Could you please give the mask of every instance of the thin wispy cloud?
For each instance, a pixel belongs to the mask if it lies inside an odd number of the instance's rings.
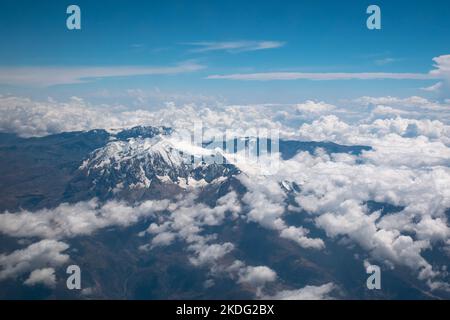
[[[212,75],[207,77],[207,79],[219,79],[257,81],[284,80],[298,80],[302,79],[311,80],[350,80],[355,79],[364,80],[387,79],[403,79],[426,80],[435,78],[435,76],[429,74],[413,73],[372,73],[368,72],[364,73],[312,73],[290,72],[270,72],[266,73],[254,73],[240,74],[218,75]]]
[[[429,92],[438,92],[443,86],[443,82],[438,82],[428,87],[425,87],[421,88],[421,90]]]
[[[184,43],[184,45],[192,46],[195,47],[189,51],[194,52],[201,52],[220,51],[224,51],[232,53],[242,52],[249,51],[254,51],[279,48],[285,45],[285,42],[275,41],[236,41],[214,42],[202,41],[200,42],[194,42]]]
[[[375,64],[381,66],[391,64],[402,60],[400,59],[388,57],[386,58],[384,58],[375,60]]]
[[[327,73],[320,72],[316,73],[290,72],[271,72],[249,73],[241,73],[222,75],[211,75],[206,78],[209,79],[221,79],[234,80],[257,81],[286,80],[316,80],[320,81],[329,80],[379,80],[383,79],[406,80],[417,80],[450,79],[450,55],[443,55],[438,57],[433,58],[434,63],[434,69],[427,73],[400,73],[378,72],[359,72],[355,73],[349,72]]]
[[[129,66],[83,67],[79,66],[73,67],[49,66],[13,67],[0,67],[0,84],[13,85],[36,86],[44,87],[48,86],[89,82],[105,78],[124,77],[151,75],[170,75],[194,72],[205,68],[205,66],[192,62],[185,62],[180,64],[172,66]]]

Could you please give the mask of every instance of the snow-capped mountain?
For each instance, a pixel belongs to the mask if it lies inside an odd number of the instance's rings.
[[[174,145],[170,138],[171,128],[139,127],[121,131],[111,137],[110,141],[105,146],[95,150],[84,160],[78,171],[78,178],[89,182],[89,188],[101,196],[105,194],[116,194],[123,191],[146,189],[156,185],[169,184],[182,188],[204,186],[210,183],[223,181],[228,177],[239,173],[238,169],[232,164],[218,163],[205,163],[202,158],[203,154],[195,154],[183,152]],[[213,156],[217,151],[209,150],[208,152]]]

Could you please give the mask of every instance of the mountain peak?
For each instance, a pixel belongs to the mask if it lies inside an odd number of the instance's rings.
[[[132,138],[152,138],[158,135],[170,135],[173,131],[171,128],[163,126],[159,127],[148,126],[140,126],[136,126],[131,128],[123,129],[114,136],[119,140],[126,140]]]
[[[196,186],[208,184],[215,181],[221,181],[240,172],[234,165],[213,163],[209,164],[199,161],[192,161],[193,155],[183,153],[175,147],[168,136],[168,128],[140,127],[131,129],[126,132],[129,137],[125,140],[120,139],[111,141],[103,147],[92,152],[79,168],[79,174],[89,180],[90,189],[100,196],[118,192],[151,188],[153,184],[162,185],[172,184],[184,188],[188,186]],[[131,133],[149,135],[154,137],[131,137]],[[121,135],[122,138],[127,135]]]

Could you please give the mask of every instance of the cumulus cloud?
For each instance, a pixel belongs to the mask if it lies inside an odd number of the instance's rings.
[[[283,229],[280,234],[281,237],[292,240],[297,243],[304,248],[308,248],[321,249],[325,247],[324,240],[317,238],[309,238],[306,236],[310,231],[302,227],[298,227],[290,226],[290,227]]]
[[[427,143],[431,148],[431,143],[436,143],[437,146],[442,143],[446,145],[450,144],[450,126],[438,120],[434,120],[424,119],[420,120],[412,119],[407,119],[397,116],[386,119],[375,119],[372,123],[350,124],[343,121],[338,117],[334,115],[322,116],[318,119],[300,126],[298,134],[302,139],[321,141],[330,141],[342,144],[358,145],[381,146],[394,143],[398,146],[404,144],[414,148],[415,142],[422,145]]]
[[[80,202],[73,204],[64,203],[53,209],[44,209],[32,212],[26,210],[15,213],[6,212],[0,215],[0,232],[7,235],[15,237],[37,237],[51,239],[69,238],[82,235],[88,235],[100,229],[112,226],[126,227],[136,223],[142,218],[164,210],[168,207],[169,201],[165,200],[157,201],[146,201],[134,207],[121,202],[111,201],[101,205],[95,198],[94,200]]]
[[[35,286],[33,285],[41,284],[50,288],[53,288],[56,284],[55,268],[44,268],[42,269],[37,269],[31,272],[29,276],[25,281],[24,284],[30,286]]]
[[[176,234],[169,232],[164,232],[157,234],[152,240],[151,244],[153,245],[151,246],[167,246],[171,244],[176,238]]]
[[[348,201],[343,204],[343,209],[344,213],[326,213],[319,216],[316,220],[318,226],[326,230],[328,235],[334,237],[338,235],[344,235],[354,240],[373,255],[377,259],[384,262],[387,261],[397,265],[405,265],[419,272],[419,279],[426,279],[434,276],[436,274],[432,271],[432,267],[421,255],[421,251],[430,247],[429,241],[419,240],[415,240],[410,236],[402,235],[399,231],[394,229],[388,230],[378,228],[375,222],[379,217],[379,213],[370,214],[366,214],[361,207],[354,203]]]
[[[199,243],[194,244],[189,247],[191,250],[193,249],[196,255],[190,258],[191,264],[198,266],[215,263],[219,259],[226,255],[228,253],[233,250],[234,246],[232,243],[227,242],[222,244],[202,244],[204,243],[198,244]]]
[[[221,224],[225,218],[226,214],[230,214],[231,219],[236,219],[241,207],[234,192],[230,192],[217,201],[215,206],[211,207],[201,203],[196,203],[196,194],[188,195],[179,201],[171,202],[167,200],[153,201],[145,201],[135,206],[131,206],[121,202],[111,201],[101,204],[95,199],[88,201],[71,204],[64,203],[53,209],[44,209],[33,212],[25,211],[0,214],[0,233],[13,237],[38,237],[46,239],[23,250],[0,256],[0,279],[10,277],[14,274],[22,273],[45,266],[57,266],[68,260],[68,256],[58,252],[68,249],[68,245],[53,239],[62,239],[91,234],[96,231],[108,227],[125,227],[135,224],[144,217],[152,217],[161,223],[152,222],[147,229],[139,234],[141,236],[152,235],[151,246],[142,246],[141,249],[151,249],[155,247],[169,245],[177,239],[184,241],[189,255],[189,261],[196,266],[208,266],[213,268],[218,261],[235,248],[230,242],[220,243],[214,243],[215,234],[202,235],[204,228]],[[50,279],[49,270],[35,272],[26,283],[30,285],[36,283],[45,276]],[[167,210],[167,215],[154,215]]]
[[[70,247],[65,243],[60,241],[44,239],[38,242],[34,243],[23,249],[17,250],[9,254],[0,254],[0,264],[1,268],[0,273],[0,280],[4,280],[10,278],[14,278],[28,272],[38,269],[42,269],[61,266],[69,260],[69,255],[62,253]],[[39,279],[48,278],[49,276],[49,270],[43,271],[41,270],[33,274],[26,280],[29,284],[34,283]]]
[[[265,296],[264,299],[281,300],[329,300],[333,298],[329,294],[335,289],[335,285],[332,283],[328,283],[320,286],[307,286],[303,288],[294,290],[284,290],[279,292],[272,296]]]
[[[435,65],[434,64],[435,69],[430,72],[432,75],[443,78],[449,81],[450,77],[450,55],[442,55],[437,57],[433,58]]]
[[[317,102],[309,100],[304,103],[298,104],[296,106],[296,110],[299,112],[304,113],[308,113],[319,114],[328,113],[336,109],[336,106],[322,102]]]
[[[289,168],[289,163],[281,167],[287,167],[286,176],[290,171],[291,179],[300,185],[301,190],[296,196],[296,201],[300,207],[313,214],[317,227],[325,230],[328,236],[333,238],[344,236],[358,244],[376,259],[389,265],[401,265],[406,266],[417,272],[419,279],[435,278],[438,274],[422,255],[423,251],[431,248],[433,244],[446,241],[450,234],[445,212],[450,205],[450,194],[447,185],[450,177],[448,168],[439,166],[433,169],[419,167],[413,162],[406,169],[404,161],[398,168],[390,161],[386,163],[384,159],[367,161],[357,165],[353,162],[337,162],[335,158],[324,155],[314,156],[304,153],[289,161],[294,163],[299,173],[295,178]],[[381,216],[381,211],[370,212],[365,204],[368,200],[396,205],[405,208],[398,213]]]
[[[426,111],[438,110],[441,111],[448,111],[448,105],[440,103],[436,101],[432,101],[422,97],[418,96],[413,96],[405,98],[401,98],[389,96],[381,97],[374,97],[364,96],[359,98],[354,99],[353,102],[363,105],[367,106],[371,105],[382,106],[386,106],[398,108],[401,108],[405,111],[411,111],[412,109]],[[422,114],[422,117],[426,118],[430,115],[426,114]]]
[[[193,265],[200,266],[205,265],[214,266],[217,261],[234,249],[234,245],[228,242],[222,243],[214,243],[215,234],[203,235],[202,232],[207,226],[216,226],[222,224],[227,214],[230,214],[231,219],[235,219],[240,212],[241,208],[235,192],[231,192],[218,199],[215,206],[211,207],[202,203],[195,203],[196,197],[195,193],[169,205],[167,208],[169,215],[159,215],[159,223],[151,223],[147,229],[139,234],[144,237],[147,234],[152,236],[151,245],[150,249],[157,246],[164,246],[169,245],[176,239],[181,240],[187,244],[187,250],[193,255],[188,259]]]
[[[242,269],[239,274],[239,282],[249,284],[255,287],[260,287],[264,286],[268,282],[272,282],[276,280],[277,276],[276,272],[269,268],[265,266],[249,266]]]
[[[260,177],[257,175],[251,175],[250,178],[242,174],[239,178],[248,189],[242,200],[248,207],[247,220],[255,222],[266,228],[278,231],[281,237],[295,242],[303,248],[314,249],[323,249],[325,245],[322,239],[316,238],[311,238],[307,237],[309,230],[303,227],[295,227],[287,225],[283,218],[287,206],[285,202],[286,198],[286,194],[282,189],[279,182],[280,176],[275,175],[272,179],[266,176]]]
[[[450,121],[450,109],[448,104],[435,102],[419,97],[413,97],[401,99],[392,97],[364,97],[347,102],[341,108],[322,101],[306,101],[302,103],[286,105],[204,105],[167,103],[165,107],[157,110],[143,107],[139,109],[117,105],[94,105],[76,96],[65,102],[59,102],[52,99],[45,101],[37,101],[22,97],[4,96],[0,98],[0,131],[16,133],[25,137],[46,135],[69,131],[78,131],[94,129],[115,129],[140,125],[167,126],[180,130],[193,129],[198,122],[203,124],[205,139],[211,138],[228,130],[238,135],[242,135],[249,131],[262,130],[277,131],[282,139],[313,139],[337,141],[343,134],[356,136],[354,140],[339,140],[349,143],[356,143],[359,136],[354,125],[365,124],[364,122],[382,120],[401,121],[407,125],[414,121],[422,127],[426,126],[426,121],[440,121],[428,123],[428,130],[446,130],[448,136],[448,126],[444,125]],[[318,126],[315,132],[306,132],[309,124],[309,129]],[[323,128],[324,124],[338,126],[334,128]],[[364,128],[370,129],[375,125],[368,123]]]
[[[250,210],[247,216],[250,221],[258,222],[258,223],[267,228],[277,230],[282,230],[284,227],[284,221],[282,220],[282,216],[285,210],[284,199],[285,199],[285,195],[276,181],[266,181],[266,184],[255,184],[253,180],[242,176],[241,181],[245,183],[245,185],[253,189],[248,192],[244,195],[243,200],[249,206]]]
[[[228,106],[213,108],[198,106],[190,104],[178,105],[169,102],[165,108],[157,110],[137,109],[137,110],[122,106],[106,105],[93,105],[80,98],[72,97],[68,102],[58,102],[51,99],[47,101],[35,101],[28,98],[9,96],[0,97],[0,131],[16,133],[23,137],[40,136],[70,131],[79,131],[95,129],[111,129],[129,127],[138,125],[169,126],[176,129],[194,128],[195,123],[202,122],[206,130],[205,137],[212,136],[218,130],[234,129],[243,132],[249,129],[254,129],[257,122],[258,128],[275,129],[283,131],[283,124],[279,121],[268,120],[272,117],[272,108],[261,106]]]

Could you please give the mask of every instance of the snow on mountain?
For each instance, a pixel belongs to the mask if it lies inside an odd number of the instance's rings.
[[[93,151],[78,169],[91,179],[94,185],[101,185],[115,190],[124,189],[149,188],[152,182],[176,184],[184,188],[204,185],[238,173],[239,171],[235,166],[228,164],[201,161],[206,154],[213,156],[217,155],[217,150],[208,150],[200,148],[200,153],[192,154],[192,147],[187,154],[184,148],[179,148],[170,136],[172,132],[170,128],[136,127],[118,133],[103,147]]]

